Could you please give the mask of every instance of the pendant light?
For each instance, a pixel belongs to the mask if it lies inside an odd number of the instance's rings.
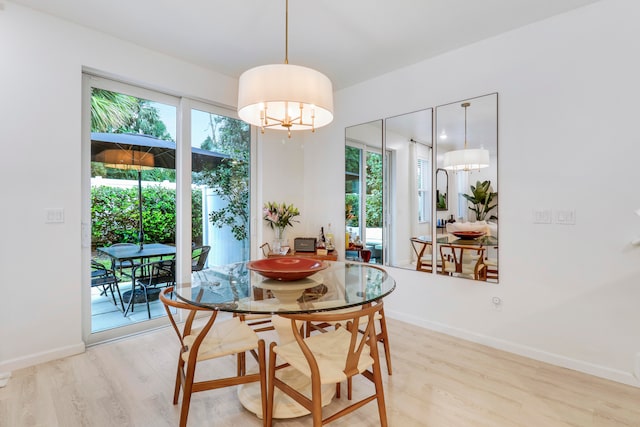
[[[489,167],[489,151],[485,149],[469,149],[467,141],[467,109],[470,105],[469,101],[461,104],[464,109],[465,114],[464,129],[464,149],[451,151],[444,153],[443,160],[444,169],[456,171],[469,171]]]
[[[285,57],[284,64],[272,64],[255,67],[244,72],[239,78],[238,99],[238,114],[241,119],[253,125],[260,127],[262,132],[267,128],[287,131],[290,138],[292,131],[308,129],[312,131],[328,124],[333,120],[333,93],[331,81],[323,74],[313,69],[288,63],[288,0],[286,0],[285,31]]]

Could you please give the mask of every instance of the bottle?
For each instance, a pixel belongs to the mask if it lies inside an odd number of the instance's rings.
[[[326,248],[326,240],[323,227],[321,227],[320,234],[317,245],[317,248],[321,248],[322,249]]]
[[[329,223],[327,228],[326,239],[327,245],[327,249],[332,250],[334,249],[334,235],[331,227],[331,223]]]

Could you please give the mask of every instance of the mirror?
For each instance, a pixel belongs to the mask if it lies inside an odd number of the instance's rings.
[[[447,205],[448,207],[448,173],[445,169],[439,168],[436,171],[436,199],[435,197],[436,209],[438,211],[444,211],[448,210]],[[436,224],[439,226],[441,224]]]
[[[383,214],[383,192],[382,119],[349,127],[345,131],[345,221],[346,225],[345,236],[345,259],[355,261],[379,264],[384,263]]]
[[[436,243],[436,254],[438,265],[438,273],[450,276],[467,278],[479,281],[498,282],[498,164],[497,149],[498,97],[496,93],[435,107],[437,170],[443,169],[448,172],[448,189],[446,210],[436,209],[436,223],[443,225],[437,228]]]
[[[433,210],[432,211],[433,139],[433,109],[430,108],[385,119],[385,186],[387,193],[385,234],[387,245],[386,264],[394,267],[409,268],[424,271],[431,271]]]

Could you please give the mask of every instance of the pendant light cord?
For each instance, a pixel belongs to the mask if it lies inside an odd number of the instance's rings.
[[[285,23],[285,59],[284,63],[288,65],[288,15],[289,17],[288,10],[288,0],[286,0],[286,4]]]
[[[464,149],[467,149],[467,107],[470,106],[470,103],[466,102],[460,105],[463,107],[464,107],[465,117],[464,121],[465,125],[464,130]]]

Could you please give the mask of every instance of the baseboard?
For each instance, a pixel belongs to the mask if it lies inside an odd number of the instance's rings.
[[[58,359],[82,353],[85,351],[85,345],[83,341],[77,344],[33,354],[18,358],[6,360],[0,363],[0,372],[9,372]]]
[[[401,312],[384,309],[387,317],[405,322],[431,330],[508,352],[557,366],[581,372],[620,383],[640,388],[640,379],[635,377],[633,373],[621,371],[545,351],[531,347],[457,328],[444,324],[427,320]]]

